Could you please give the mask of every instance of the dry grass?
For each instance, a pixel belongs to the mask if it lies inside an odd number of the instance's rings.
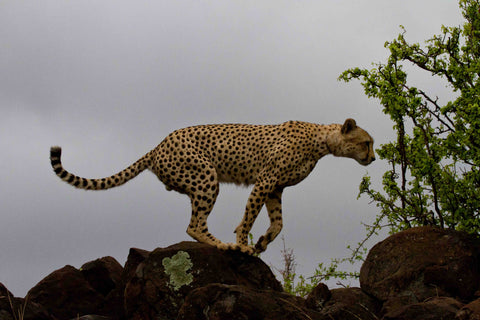
[[[13,316],[15,320],[23,320],[24,318],[26,307],[26,306],[28,303],[28,294],[25,298],[23,306],[22,306],[16,310],[15,309],[12,298],[10,295],[8,291],[7,290],[7,295],[12,313]]]

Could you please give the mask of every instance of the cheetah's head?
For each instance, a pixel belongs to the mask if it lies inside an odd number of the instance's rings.
[[[336,156],[352,158],[362,165],[367,165],[375,160],[375,156],[373,148],[373,139],[366,131],[356,125],[355,119],[346,119],[345,123],[341,127],[340,131],[333,134],[327,138],[327,144],[332,153]]]

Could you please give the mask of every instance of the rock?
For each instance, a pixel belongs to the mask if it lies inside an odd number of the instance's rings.
[[[131,248],[125,266],[122,271],[120,278],[115,288],[107,295],[105,305],[102,309],[101,314],[109,315],[115,319],[125,319],[124,300],[124,293],[127,282],[134,276],[137,266],[143,261],[147,258],[150,252],[145,250],[135,248]]]
[[[329,301],[332,295],[326,284],[320,283],[309,293],[306,299],[305,303],[306,307],[307,307],[313,310],[320,311],[322,310],[325,305],[327,301]]]
[[[316,320],[326,319],[316,312],[303,307],[304,301],[300,298],[282,292],[270,290],[256,290],[245,286],[233,285],[228,285],[215,283],[199,288],[195,289],[188,294],[183,305],[178,314],[177,320],[243,320],[248,319],[257,320],[303,320],[307,319]]]
[[[115,288],[120,285],[121,276],[124,268],[112,257],[105,257],[85,263],[79,270],[69,265],[53,272],[41,281],[33,288],[28,293],[29,299],[42,305],[53,315],[57,318],[62,319],[72,318],[77,319],[77,316],[92,317],[99,320],[103,317],[107,319],[120,319],[123,315],[123,301],[119,301],[116,296],[111,295]]]
[[[361,319],[378,319],[377,315],[378,315],[381,308],[381,302],[363,292],[360,288],[342,288],[329,290],[325,284],[320,284],[313,289],[306,299],[305,306],[319,312],[326,319],[356,320]]]
[[[13,297],[13,295],[1,282],[0,285],[0,297],[4,297],[11,296]]]
[[[477,299],[470,303],[464,306],[463,306],[461,310],[457,312],[455,319],[458,320],[480,320],[480,299]]]
[[[131,248],[121,277],[121,281],[124,285],[125,284],[135,275],[135,272],[139,264],[149,257],[150,251],[145,250],[136,248]]]
[[[462,307],[461,303],[454,299],[449,297],[436,297],[424,302],[407,305],[394,310],[384,315],[383,320],[435,320],[439,319],[446,320],[454,320],[458,310]]]
[[[441,296],[458,297],[463,300],[472,299],[476,290],[480,287],[480,273],[478,267],[480,263],[480,243],[478,239],[461,232],[430,227],[417,227],[395,234],[374,246],[370,251],[361,269],[360,276],[360,282],[362,290],[382,301],[390,300],[390,304],[396,306],[422,302],[431,297]],[[385,313],[393,310],[386,308]]]
[[[282,287],[269,268],[258,258],[237,251],[221,251],[212,246],[196,242],[183,242],[166,248],[159,248],[151,252],[145,260],[139,263],[132,277],[127,283],[125,289],[125,306],[127,318],[132,320],[137,319],[147,320],[160,318],[175,319],[179,310],[190,291],[214,283],[219,283],[233,285],[241,285],[251,289],[264,290],[282,291]]]
[[[110,316],[116,319],[120,319],[124,316],[123,299],[123,294],[122,294],[124,286],[121,281],[123,272],[123,267],[112,257],[103,257],[90,262],[85,263],[80,269],[85,278],[94,289],[105,297],[103,307],[96,311],[99,314],[106,316]]]
[[[53,272],[42,280],[33,288],[27,293],[30,301],[40,304],[45,307],[48,312],[58,319],[68,319],[78,317],[76,315],[95,314],[104,303],[105,297],[95,290],[85,278],[82,272],[71,266],[68,265]]]
[[[42,306],[38,304],[27,299],[19,298],[15,298],[11,292],[2,284],[0,282],[0,320],[12,320],[16,319],[29,320],[54,320]]]
[[[321,311],[322,315],[327,319],[356,320],[360,319],[365,320],[374,320],[378,319],[377,314],[379,313],[381,305],[377,300],[363,292],[360,288],[340,288],[331,290],[331,298],[326,302],[324,307]]]
[[[105,257],[84,264],[80,271],[69,265],[50,274],[29,291],[27,299],[13,298],[11,307],[7,296],[12,294],[0,283],[0,320],[14,320],[17,311],[26,306],[24,319],[49,320],[108,320],[199,319],[221,320],[252,319],[305,319],[318,320],[383,319],[387,320],[408,319],[437,319],[480,320],[480,299],[463,306],[460,301],[465,303],[476,299],[475,295],[480,286],[480,240],[464,233],[427,227],[412,229],[396,234],[377,244],[369,253],[361,269],[360,280],[361,288],[345,288],[329,290],[326,285],[320,284],[310,293],[306,300],[285,293],[268,266],[259,259],[237,251],[221,251],[212,246],[195,242],[184,242],[165,248],[158,248],[151,252],[132,248],[124,268],[113,258]]]
[[[123,267],[112,257],[104,257],[84,264],[80,269],[81,272],[85,278],[95,290],[105,296],[107,296],[120,282],[121,276],[123,271]]]
[[[113,320],[117,318],[112,318],[103,316],[93,315],[87,315],[83,316],[70,319],[71,320]]]

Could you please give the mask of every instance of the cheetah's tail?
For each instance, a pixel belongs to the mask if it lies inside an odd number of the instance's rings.
[[[51,164],[57,176],[61,178],[62,180],[75,187],[87,190],[103,190],[119,186],[125,183],[136,176],[150,166],[150,156],[147,154],[125,169],[109,177],[98,179],[93,179],[83,178],[70,173],[64,169],[61,163],[61,147],[55,146],[50,148],[50,158]]]

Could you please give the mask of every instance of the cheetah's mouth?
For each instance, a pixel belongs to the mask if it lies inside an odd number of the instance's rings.
[[[368,156],[364,158],[359,160],[358,162],[362,165],[366,166],[373,162],[374,160],[375,162],[375,157],[371,157],[367,155]]]

